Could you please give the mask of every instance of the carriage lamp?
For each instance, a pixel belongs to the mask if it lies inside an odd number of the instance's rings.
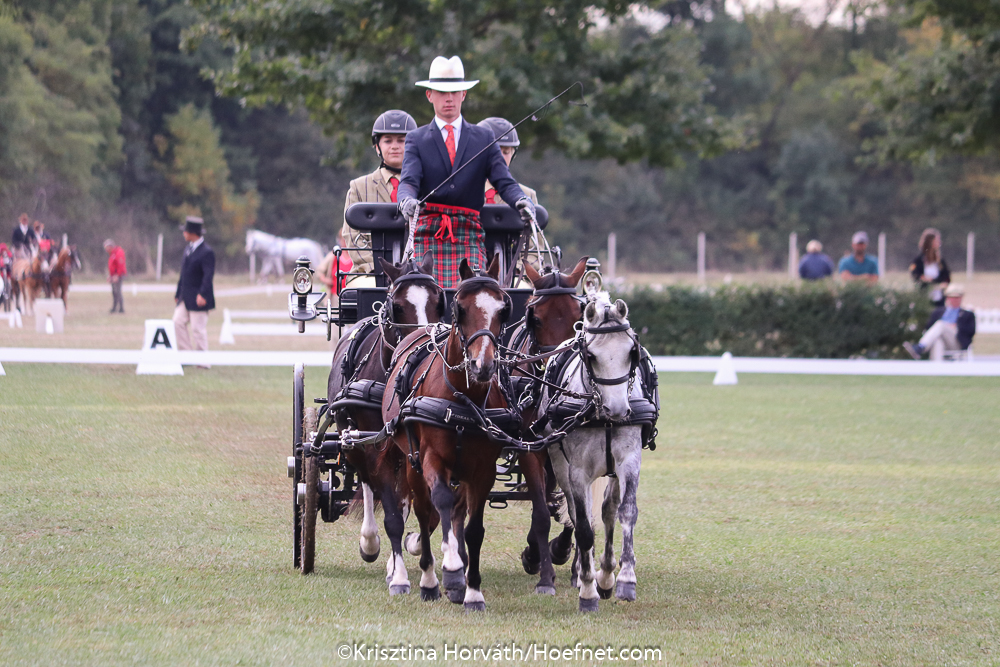
[[[294,270],[292,279],[293,285],[293,289],[297,294],[304,295],[310,293],[312,289],[312,272],[307,266],[299,266]]]
[[[586,263],[586,270],[582,279],[584,293],[589,295],[599,292],[603,286],[603,279],[600,270],[600,262],[595,258],[589,258]]]

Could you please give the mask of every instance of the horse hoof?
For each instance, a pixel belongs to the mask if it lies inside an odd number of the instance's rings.
[[[612,589],[604,589],[598,585],[597,588],[598,594],[600,599],[610,599],[613,592]]]
[[[540,561],[532,561],[530,557],[529,548],[527,547],[522,551],[521,558],[522,565],[525,572],[530,575],[536,575],[540,570]]]
[[[465,597],[466,593],[466,589],[464,587],[460,589],[446,589],[446,594],[451,603],[460,604],[464,602]]]
[[[407,534],[404,540],[404,545],[408,553],[413,556],[422,556],[422,547],[419,533],[412,532]]]
[[[579,598],[579,612],[595,612],[599,610],[599,599],[596,598],[592,599],[583,598]]]
[[[564,549],[559,546],[559,538],[555,538],[549,542],[549,547],[552,563],[555,565],[563,565],[568,561],[572,553],[573,543],[570,541],[568,545]]]
[[[618,581],[616,587],[616,597],[621,600],[626,601],[636,601],[636,582],[626,582]]]
[[[421,586],[420,588],[422,601],[430,601],[437,600],[441,597],[439,585],[427,588]]]
[[[359,545],[359,552],[361,557],[363,561],[367,563],[371,563],[376,562],[380,554],[380,550],[378,550],[373,554],[367,554]]]
[[[534,594],[555,596],[556,590],[554,586],[545,586],[540,584],[535,587]]]
[[[390,585],[389,589],[391,597],[392,596],[407,594],[410,592],[410,586],[408,583],[401,585]]]
[[[465,602],[464,607],[466,612],[474,612],[485,611],[485,602],[481,601],[476,601],[472,602]]]
[[[450,590],[465,589],[466,585],[465,569],[453,570],[442,569],[442,575],[443,585],[445,589]]]

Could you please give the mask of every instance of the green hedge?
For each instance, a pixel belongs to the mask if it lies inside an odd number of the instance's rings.
[[[718,288],[674,286],[658,291],[644,289],[616,295],[628,302],[630,320],[645,347],[654,355],[717,355],[728,350],[735,356],[799,357],[812,358],[909,358],[901,346],[905,340],[916,340],[931,310],[926,296],[914,291],[904,291],[854,284],[844,285],[828,283],[779,286],[729,286]]]

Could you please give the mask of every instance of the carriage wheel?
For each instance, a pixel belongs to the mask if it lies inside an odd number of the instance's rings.
[[[302,508],[301,548],[301,574],[309,574],[313,569],[314,565],[316,528],[318,511],[319,491],[319,475],[320,461],[318,457],[312,456],[303,456],[303,481],[305,485],[305,496]],[[303,424],[303,433],[306,438],[318,429],[318,412],[316,408],[311,407],[306,409]]]
[[[304,368],[302,364],[296,364],[293,376],[293,412],[292,453],[294,464],[292,479],[293,541],[293,567],[298,569],[301,563],[300,550],[301,546],[302,508],[298,502],[298,485],[302,480],[303,475],[302,458],[300,453],[296,453],[296,448],[302,441],[302,428],[304,416]]]

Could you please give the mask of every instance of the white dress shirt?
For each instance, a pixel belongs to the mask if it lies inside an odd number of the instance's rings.
[[[201,245],[204,240],[204,236],[200,236],[196,241],[189,243],[183,256],[186,257],[193,253],[195,249]]]
[[[456,119],[449,123],[435,116],[434,121],[439,128],[443,140],[447,141],[447,132],[445,129],[445,125],[451,125],[454,130],[454,135],[456,151],[459,144],[461,129],[463,119],[461,115]]]

